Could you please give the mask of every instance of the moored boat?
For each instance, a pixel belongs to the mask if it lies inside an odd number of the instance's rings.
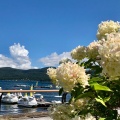
[[[30,96],[26,95],[28,94],[26,92],[24,97],[23,95],[18,101],[18,106],[31,107],[37,107],[38,104],[35,97],[34,96],[32,92],[30,92]],[[32,90],[33,90],[33,85],[29,88]]]
[[[17,103],[18,103],[18,98],[16,94],[7,93],[6,95],[2,95],[2,97],[1,102],[6,103],[12,104]]]
[[[31,107],[37,107],[37,105],[38,105],[36,100],[34,96],[27,96],[27,93],[25,96],[21,97],[18,101],[18,106]]]
[[[21,85],[18,84],[13,87],[31,87],[29,85],[25,85],[19,84]]]

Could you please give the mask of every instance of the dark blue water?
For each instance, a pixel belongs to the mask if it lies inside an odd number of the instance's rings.
[[[16,104],[13,105],[9,104],[4,104],[2,103],[0,107],[0,115],[11,114],[27,113],[42,111],[46,111],[48,109],[46,108],[41,107],[33,108],[20,107]],[[0,88],[1,86],[3,90],[10,90],[19,89],[17,90],[22,89],[27,89],[29,90],[31,85],[34,85],[35,86],[37,82],[38,81],[33,81],[17,80],[0,80]],[[56,97],[54,96],[59,96],[58,93],[59,92],[43,92],[39,94],[42,94],[44,96],[44,100],[46,101],[50,101],[49,102],[53,100],[61,100],[61,97]],[[38,82],[38,86],[46,86],[53,85],[52,83],[48,82]],[[55,87],[51,88],[33,88],[39,90],[47,89],[51,90],[49,89],[55,89]],[[17,85],[25,85],[28,87],[14,87]],[[29,96],[29,93],[28,94]]]

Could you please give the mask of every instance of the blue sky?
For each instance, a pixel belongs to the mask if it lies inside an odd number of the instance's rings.
[[[0,0],[0,67],[10,67],[24,69],[35,68],[39,68],[49,66],[57,66],[59,61],[63,58],[70,57],[70,51],[79,45],[86,46],[92,41],[96,40],[96,36],[98,25],[102,21],[111,20],[116,21],[120,21],[120,0]]]

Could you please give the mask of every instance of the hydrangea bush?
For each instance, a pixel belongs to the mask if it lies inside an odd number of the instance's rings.
[[[68,92],[72,95],[68,103],[66,103],[59,105],[51,106],[49,109],[50,116],[55,120],[120,120],[120,117],[118,113],[119,112],[120,102],[120,33],[119,31],[120,27],[120,23],[111,20],[109,21],[102,22],[98,25],[97,36],[97,40],[92,42],[87,46],[80,46],[80,45],[71,51],[71,55],[74,60],[76,60],[76,62],[74,62],[67,60],[63,62],[59,62],[62,63],[56,68],[48,68],[47,73],[51,79],[52,79],[54,84],[62,86],[63,87],[59,90],[59,94],[62,94],[64,92]],[[85,57],[87,60],[83,60]]]

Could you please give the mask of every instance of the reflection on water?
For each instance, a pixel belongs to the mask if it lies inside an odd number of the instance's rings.
[[[21,107],[16,104],[12,105],[14,104],[1,104],[0,107],[0,115],[10,114],[14,114],[25,113],[31,113],[41,111],[47,111],[47,108],[39,108],[41,107],[31,108]]]
[[[1,104],[0,107],[0,114],[13,113],[18,113],[18,108],[17,104],[12,105],[10,104]]]

